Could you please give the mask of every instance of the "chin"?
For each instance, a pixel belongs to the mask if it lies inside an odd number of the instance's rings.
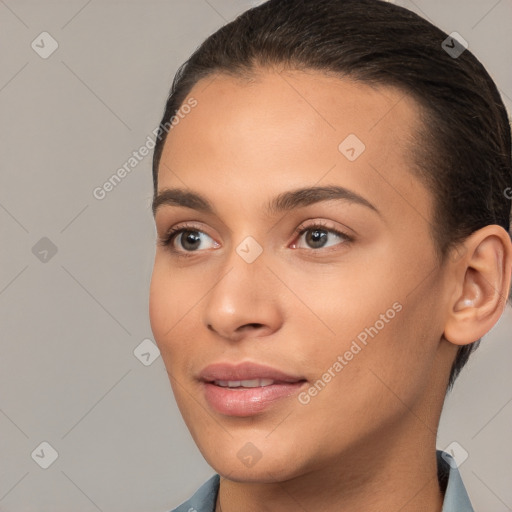
[[[284,468],[282,464],[278,465],[266,464],[261,461],[255,467],[249,468],[233,468],[233,464],[228,463],[218,467],[212,466],[214,470],[224,478],[228,479],[235,482],[246,483],[273,483],[286,481],[298,475],[291,472],[289,467]]]
[[[207,451],[200,450],[208,464],[219,474],[223,477],[236,482],[259,483],[272,483],[278,481],[286,481],[300,474],[296,451],[288,454],[280,453],[269,445],[263,450],[259,450],[250,442],[239,442],[233,437],[229,444],[229,448],[225,446],[218,446],[218,453],[215,448]],[[241,448],[237,447],[240,443]]]

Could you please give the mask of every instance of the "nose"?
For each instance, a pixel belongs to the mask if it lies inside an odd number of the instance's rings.
[[[227,340],[237,342],[247,337],[251,338],[268,336],[280,328],[283,316],[280,307],[277,290],[279,282],[267,266],[263,254],[250,264],[233,251],[225,270],[205,298],[205,306],[203,312],[203,321],[207,329]]]

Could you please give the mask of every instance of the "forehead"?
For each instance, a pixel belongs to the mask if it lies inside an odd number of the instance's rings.
[[[419,121],[419,105],[408,95],[393,87],[374,87],[348,79],[330,76],[314,71],[260,71],[251,81],[222,74],[213,75],[200,80],[188,94],[198,103],[170,131],[163,150],[159,173],[159,189],[185,185],[211,198],[213,202],[229,201],[229,197],[245,197],[247,208],[254,198],[254,206],[285,189],[316,185],[326,182],[339,184],[353,190],[362,191],[376,205],[396,206],[397,214],[404,214],[404,196],[416,195],[413,200],[424,215],[429,215],[430,201],[424,188],[411,172],[414,162],[412,150]]]

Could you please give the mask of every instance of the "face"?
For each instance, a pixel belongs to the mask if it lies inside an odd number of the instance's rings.
[[[244,82],[220,74],[201,80],[190,93],[194,105],[170,131],[162,155],[158,179],[159,202],[155,217],[158,241],[150,289],[150,320],[155,340],[161,352],[180,411],[194,439],[208,463],[219,473],[237,481],[283,480],[331,466],[356,454],[381,450],[382,437],[418,432],[421,414],[425,423],[436,408],[448,373],[440,375],[440,340],[443,330],[444,273],[438,266],[431,237],[432,197],[412,172],[411,142],[419,118],[415,101],[388,86],[377,89],[313,72],[276,73],[262,70],[254,81]],[[176,188],[188,194],[169,193]]]

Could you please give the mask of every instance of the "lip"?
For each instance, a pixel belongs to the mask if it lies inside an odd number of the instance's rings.
[[[271,406],[275,406],[283,400],[297,394],[306,383],[306,379],[300,376],[293,375],[269,366],[248,362],[235,364],[227,363],[217,363],[209,365],[200,372],[199,379],[202,383],[203,391],[206,400],[212,409],[224,415],[241,417],[254,415],[263,411]],[[213,381],[231,381],[252,380],[254,379],[271,379],[275,381],[273,384],[251,388],[229,388],[216,385]]]
[[[261,379],[265,378],[280,382],[289,383],[297,382],[305,379],[301,376],[291,375],[272,367],[250,362],[244,362],[236,364],[225,362],[219,362],[207,366],[199,373],[199,379],[206,382],[211,382],[219,380],[230,381]]]

